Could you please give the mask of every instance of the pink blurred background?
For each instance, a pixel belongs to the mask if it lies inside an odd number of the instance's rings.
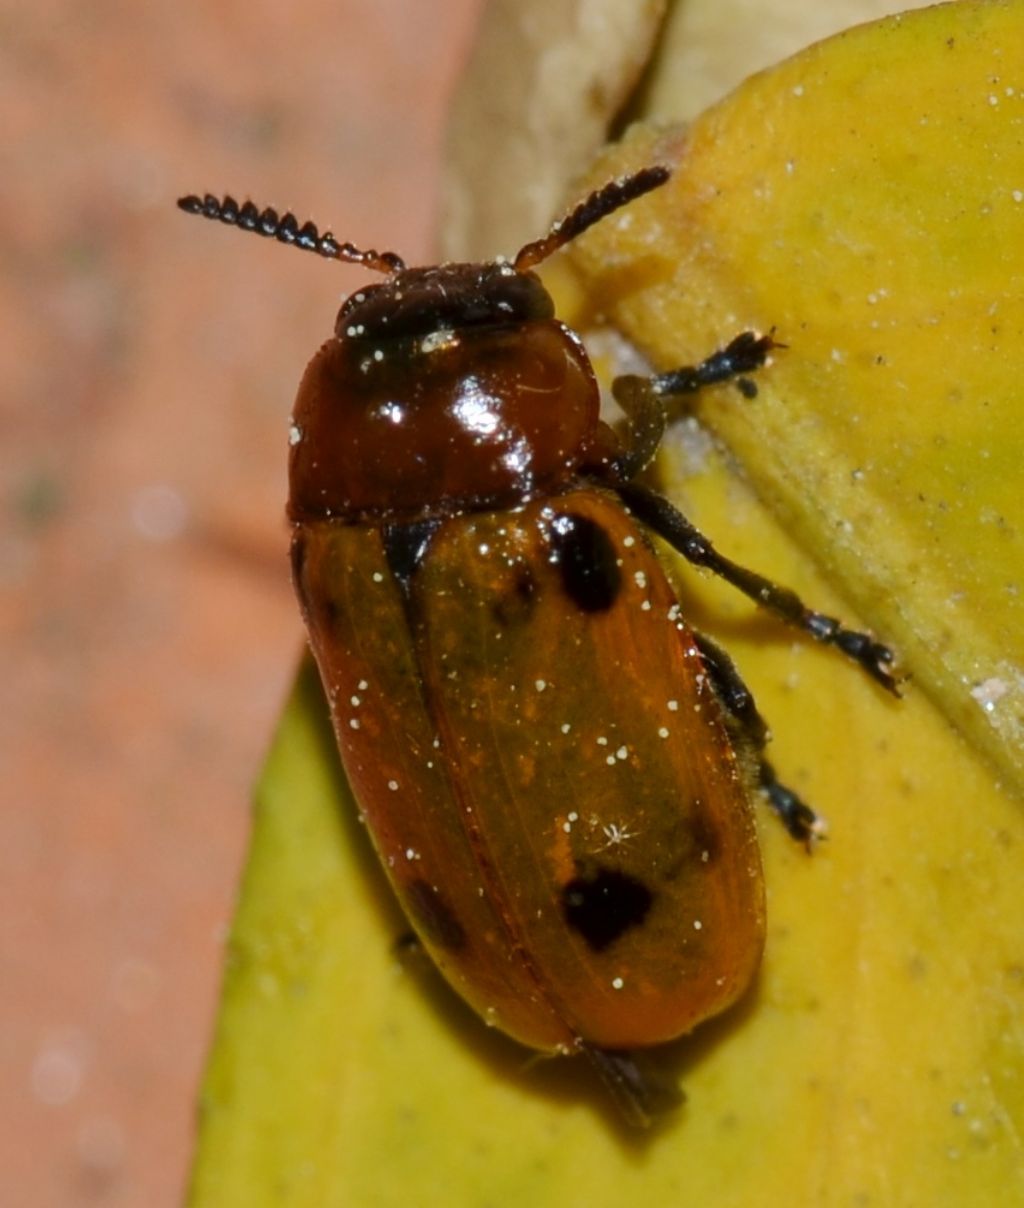
[[[394,248],[414,262],[430,256],[444,114],[483,0],[358,0],[139,5],[123,0],[6,5],[0,54],[3,265],[0,274],[0,489],[0,635],[5,649],[0,686],[0,978],[0,1155],[5,1205],[169,1205],[181,1202],[193,1142],[195,1094],[215,1016],[222,952],[249,833],[249,796],[303,641],[288,579],[283,512],[288,411],[304,363],[330,331],[338,301],[366,276],[181,214],[173,205],[180,192],[225,191],[295,210],[359,244]]]

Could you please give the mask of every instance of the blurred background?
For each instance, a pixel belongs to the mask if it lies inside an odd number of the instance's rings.
[[[483,0],[306,0],[299,8],[261,0],[136,4],[123,0],[7,2],[0,40],[2,272],[0,276],[0,641],[0,893],[0,1157],[6,1205],[168,1205],[180,1203],[192,1148],[195,1097],[215,1014],[223,947],[246,849],[250,793],[301,651],[302,634],[288,579],[284,502],[288,413],[304,363],[331,331],[338,300],[367,276],[179,213],[173,202],[182,192],[225,192],[296,211],[360,245],[395,248],[413,262],[431,257],[444,115]]]

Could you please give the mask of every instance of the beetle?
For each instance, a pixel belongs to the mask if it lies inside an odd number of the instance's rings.
[[[671,405],[707,385],[735,380],[751,395],[749,378],[778,346],[770,335],[744,332],[700,363],[652,376],[618,376],[611,388],[626,417],[620,431],[599,418],[599,388],[582,340],[561,321],[534,267],[593,224],[668,180],[668,169],[654,165],[595,191],[511,261],[408,267],[396,253],[361,250],[287,214],[208,195],[181,198],[181,208],[385,275],[343,302],[332,335],[313,357],[299,387],[289,436],[293,580],[331,710],[342,762],[386,873],[415,932],[448,982],[486,1021],[535,1051],[589,1056],[630,1125],[645,1126],[680,1097],[674,1086],[636,1054],[682,1035],[740,998],[760,965],[765,933],[764,885],[753,814],[754,797],[762,793],[794,837],[808,844],[823,829],[815,813],[778,779],[764,754],[767,729],[730,657],[687,623],[652,541],[652,534],[783,619],[846,654],[889,691],[898,692],[890,648],[806,606],[794,593],[727,559],[671,504],[639,479],[659,446]]]

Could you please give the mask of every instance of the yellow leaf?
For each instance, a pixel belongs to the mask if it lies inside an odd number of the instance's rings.
[[[578,248],[589,288],[625,332],[660,364],[675,365],[702,354],[742,327],[773,328],[791,350],[779,355],[754,406],[733,392],[703,407],[765,499],[802,543],[826,557],[829,576],[900,649],[920,685],[1019,790],[1024,790],[1024,534],[1022,530],[1024,263],[1024,50],[1020,4],[960,3],[855,29],[755,78],[683,133],[661,137],[643,130],[602,161],[593,180],[664,157],[675,165],[675,179],[628,221],[598,227]]]
[[[962,3],[851,31],[751,80],[682,136],[637,133],[599,173],[665,156],[679,164],[673,183],[588,235],[580,265],[600,304],[660,365],[698,358],[745,326],[770,327],[790,346],[760,375],[755,401],[724,388],[702,401],[768,509],[683,422],[676,427],[662,468],[674,495],[727,554],[799,590],[809,602],[852,620],[851,602],[898,648],[915,675],[904,702],[890,701],[856,669],[755,614],[734,594],[682,568],[683,601],[700,625],[729,646],[775,730],[772,758],[783,777],[829,817],[833,838],[809,859],[769,817],[762,824],[769,892],[768,952],[757,988],[736,1011],[665,1051],[690,1096],[678,1118],[643,1142],[624,1135],[585,1073],[562,1061],[536,1065],[456,1003],[433,975],[393,950],[402,926],[343,787],[320,694],[308,672],[298,685],[264,775],[216,1041],[204,1090],[201,1140],[191,1198],[194,1208],[428,1204],[698,1204],[705,1208],[797,1205],[988,1205],[1024,1203],[1024,967],[1021,809],[994,782],[1021,774],[1021,515],[1024,199],[1024,5]],[[935,701],[990,762],[981,763],[931,702]]]

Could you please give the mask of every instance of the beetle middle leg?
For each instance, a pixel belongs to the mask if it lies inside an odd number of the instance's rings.
[[[665,498],[636,482],[623,482],[615,486],[617,493],[635,517],[665,540],[694,565],[705,567],[725,580],[762,607],[823,643],[833,646],[864,668],[870,676],[895,696],[899,696],[898,681],[891,669],[894,659],[892,650],[866,633],[849,629],[836,619],[807,607],[796,593],[730,560],[716,550],[710,541]]]
[[[764,751],[768,737],[767,727],[748,688],[732,660],[718,645],[700,633],[694,633],[694,640],[700,651],[717,696],[726,711],[734,737],[755,763],[759,787],[791,836],[809,846],[813,840],[824,837],[826,827],[821,817],[792,790],[780,783],[770,762],[765,758]]]

